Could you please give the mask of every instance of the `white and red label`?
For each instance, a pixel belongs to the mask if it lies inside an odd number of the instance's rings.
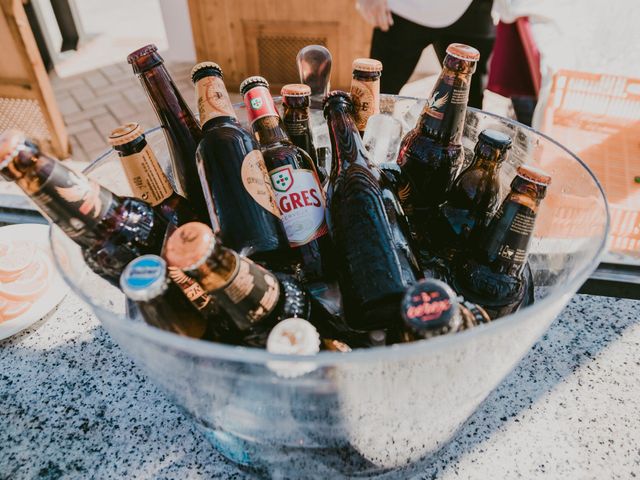
[[[325,202],[322,189],[314,172],[306,169],[294,169],[290,166],[282,166],[269,172],[278,205],[289,242],[292,247],[297,247],[305,244],[327,233],[327,227],[325,221]]]
[[[268,89],[263,86],[255,86],[244,94],[244,102],[247,109],[247,114],[249,119],[252,124],[257,120],[266,116],[277,116],[279,115],[272,97]]]

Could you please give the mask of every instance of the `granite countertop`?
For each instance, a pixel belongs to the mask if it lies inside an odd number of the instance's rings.
[[[0,479],[115,478],[246,478],[246,474],[224,460],[191,425],[185,416],[150,383],[103,330],[95,316],[71,293],[53,313],[27,330],[0,343]],[[436,460],[420,465],[418,478],[467,479],[509,478],[566,478],[640,478],[640,379],[637,374],[640,364],[640,301],[580,295],[576,296],[543,338],[480,407]]]

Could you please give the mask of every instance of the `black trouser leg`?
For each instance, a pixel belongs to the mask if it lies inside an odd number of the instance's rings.
[[[431,29],[418,25],[394,14],[392,15],[394,23],[386,33],[376,28],[373,33],[370,57],[382,61],[383,71],[381,78],[381,92],[388,94],[397,94],[412,74],[425,47],[431,43]]]

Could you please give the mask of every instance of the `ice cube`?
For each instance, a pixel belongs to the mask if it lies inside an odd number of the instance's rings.
[[[424,104],[421,102],[417,102],[408,109],[401,117],[402,130],[402,134],[404,135],[414,128],[422,112]]]
[[[402,138],[402,125],[398,120],[387,114],[377,114],[369,117],[363,138],[364,145],[369,154],[369,159],[373,164],[378,165],[383,163],[395,161],[397,157],[400,143]]]

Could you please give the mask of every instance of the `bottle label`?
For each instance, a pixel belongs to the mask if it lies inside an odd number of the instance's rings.
[[[263,86],[256,86],[245,93],[244,98],[245,105],[247,109],[247,114],[252,125],[257,120],[266,116],[279,116],[279,115],[272,97],[268,89]]]
[[[198,100],[198,107],[200,123],[202,125],[212,118],[223,116],[236,116],[234,109],[223,81],[222,79],[214,75],[199,79],[196,84]]]
[[[78,174],[64,166],[59,162],[55,162],[49,176],[37,192],[32,195],[33,199],[54,223],[58,225],[67,235],[73,239],[80,237],[93,228],[100,222],[110,208],[113,198],[112,193],[86,177],[82,174]]]
[[[238,267],[235,275],[223,290],[224,295],[234,304],[238,306],[241,311],[246,312],[245,317],[250,324],[255,324],[272,312],[276,305],[280,296],[280,286],[275,276],[247,258],[238,255],[236,258],[238,262]]]
[[[501,218],[509,218],[510,222],[500,242],[496,246],[497,250],[496,255],[502,262],[514,265],[521,265],[526,263],[528,247],[535,223],[536,215],[536,211],[512,201],[502,205],[496,216],[496,221],[494,225],[500,225]]]
[[[353,79],[351,85],[351,95],[354,106],[354,120],[359,131],[364,131],[369,117],[379,113],[380,109],[380,80],[370,82]]]
[[[294,169],[290,166],[283,166],[270,171],[271,181],[274,189],[277,202],[288,239],[291,247],[297,247],[306,244],[328,232],[325,221],[325,203],[322,190],[317,177],[313,171],[304,169]]]
[[[212,299],[203,289],[199,283],[184,273],[183,271],[176,267],[168,266],[168,273],[171,280],[183,291],[185,295],[198,310],[202,310],[211,303]]]
[[[121,163],[126,175],[134,197],[141,199],[153,206],[160,204],[174,193],[173,189],[167,177],[162,169],[150,147],[146,146],[142,151],[122,158]]]
[[[446,110],[448,105],[459,105],[465,108],[468,102],[470,81],[467,77],[457,77],[453,75],[444,74],[434,89],[424,108],[423,113],[439,120],[443,119]]]
[[[253,150],[246,155],[243,161],[241,169],[241,175],[244,187],[256,202],[265,209],[278,217],[281,217],[276,201],[262,154],[259,150]]]

